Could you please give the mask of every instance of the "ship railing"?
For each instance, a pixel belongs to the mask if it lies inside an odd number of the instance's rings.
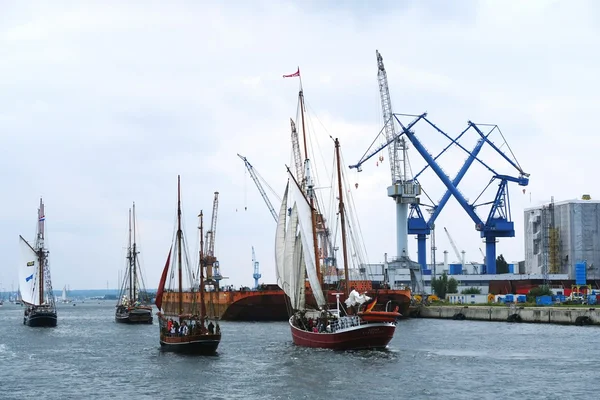
[[[336,331],[353,327],[361,325],[361,321],[359,317],[357,316],[344,316],[346,317],[342,317],[330,324],[331,330],[332,332],[336,332]]]

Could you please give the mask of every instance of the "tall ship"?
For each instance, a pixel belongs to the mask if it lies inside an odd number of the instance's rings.
[[[152,305],[145,287],[138,256],[139,253],[136,241],[136,232],[135,203],[133,203],[132,209],[129,210],[129,228],[126,271],[121,286],[115,313],[115,321],[119,323],[138,324],[152,324],[153,320],[152,309]]]
[[[331,309],[323,288],[323,271],[320,265],[322,249],[328,241],[336,241],[336,236],[329,235],[324,216],[320,211],[315,189],[314,169],[308,153],[304,119],[304,98],[300,83],[299,102],[302,124],[304,157],[294,173],[288,167],[288,179],[278,217],[275,241],[275,258],[277,281],[289,300],[289,323],[294,344],[305,347],[326,348],[339,350],[372,349],[385,348],[393,337],[396,327],[396,320],[400,317],[399,308],[376,310],[377,298],[373,299],[350,287],[349,263],[353,261],[349,255],[347,236],[351,236],[353,256],[361,252],[356,234],[357,230],[353,228],[346,231],[346,223],[353,219],[345,205],[345,199],[349,197],[343,187],[339,140],[335,139],[335,164],[337,172],[337,206],[334,211],[340,224],[335,228],[341,235],[344,272],[343,291],[331,293],[336,296],[335,309]],[[308,303],[306,296],[307,280],[315,303]],[[318,230],[326,231],[319,241]],[[299,72],[288,76],[299,76]]]
[[[53,293],[49,265],[49,251],[45,246],[45,215],[44,204],[40,197],[40,205],[38,211],[38,219],[36,237],[35,242],[32,244],[19,235],[19,242],[22,258],[19,268],[19,292],[21,296],[21,301],[26,307],[24,311],[23,324],[33,327],[55,327],[57,324],[57,313],[55,301],[55,297]]]
[[[204,253],[204,243],[203,212],[199,214],[200,250],[197,268],[191,268],[186,244],[181,225],[181,200],[180,179],[178,175],[177,202],[177,228],[159,283],[155,303],[159,310],[158,314],[159,326],[159,339],[162,350],[190,354],[198,354],[211,355],[216,352],[221,339],[221,331],[215,316],[211,311],[210,302],[205,302],[207,283],[205,279],[207,258]]]

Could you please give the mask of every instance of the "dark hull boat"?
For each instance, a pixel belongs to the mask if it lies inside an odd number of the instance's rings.
[[[153,322],[152,308],[150,306],[128,307],[122,306],[118,307],[115,315],[115,321],[119,323],[134,324],[152,324]]]
[[[23,324],[32,327],[57,327],[57,314],[50,276],[49,261],[49,250],[44,246],[45,234],[44,225],[45,221],[44,204],[40,198],[40,207],[38,210],[38,225],[35,243],[31,244],[21,236],[19,241],[21,252],[23,259],[19,268],[19,290],[23,304],[27,306],[24,311],[23,320]]]
[[[221,335],[211,335],[192,337],[194,336],[180,337],[166,337],[160,340],[161,349],[165,351],[175,352],[188,354],[207,355],[215,354],[220,343]]]
[[[193,355],[214,355],[217,351],[221,338],[221,333],[218,321],[215,325],[208,317],[204,300],[206,286],[214,283],[209,280],[205,280],[207,264],[215,258],[209,252],[210,258],[204,256],[203,227],[203,214],[201,210],[199,217],[200,248],[198,272],[199,281],[191,281],[189,291],[184,293],[183,286],[183,276],[194,276],[188,265],[183,261],[188,259],[181,226],[181,213],[180,182],[178,178],[177,232],[167,258],[158,287],[155,303],[159,310],[157,314],[159,325],[159,341],[161,350],[171,352]],[[213,208],[213,224],[215,220],[217,196],[215,192],[215,204]],[[189,299],[191,303],[183,303],[184,296]],[[171,264],[171,254],[174,249],[175,255]],[[195,302],[197,292],[199,296],[199,302]],[[169,275],[173,278],[167,283]],[[174,293],[178,296],[168,296]]]
[[[137,248],[136,238],[135,202],[129,212],[129,236],[127,252],[127,263],[126,272],[123,279],[115,313],[115,320],[117,323],[136,324],[153,324],[152,306],[149,304],[148,295],[143,285],[143,281],[138,256],[139,252]]]
[[[25,311],[24,319],[22,323],[31,327],[57,327],[57,315],[56,311],[49,307],[35,307],[28,307]]]
[[[158,313],[160,328],[160,340],[161,350],[165,351],[189,354],[204,355],[210,355],[215,354],[220,343],[221,336],[220,331],[215,332],[211,332],[203,326],[202,322],[198,317],[186,316],[182,316],[181,320],[185,322],[190,328],[184,332],[172,332],[169,328],[169,320],[165,318],[162,313]]]

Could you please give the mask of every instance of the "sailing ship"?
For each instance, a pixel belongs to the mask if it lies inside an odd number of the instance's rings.
[[[213,315],[209,316],[205,302],[206,283],[204,278],[207,266],[207,259],[203,252],[204,243],[203,216],[202,210],[199,215],[200,249],[197,271],[190,271],[187,247],[181,226],[181,202],[180,179],[178,175],[177,204],[177,229],[159,283],[155,303],[159,310],[158,314],[161,350],[192,354],[198,354],[211,355],[215,353],[220,342],[221,336],[220,328]],[[189,283],[190,288],[184,291],[184,276]],[[200,299],[199,304],[195,300],[198,291]],[[192,300],[184,303],[184,296]],[[170,258],[174,249],[173,259]]]
[[[132,209],[129,210],[129,229],[126,272],[121,286],[115,313],[115,321],[120,323],[137,324],[153,324],[152,308],[144,284],[138,257],[139,252],[137,248],[136,239],[135,210],[135,203],[133,203]],[[133,236],[132,233],[132,225],[133,227]]]
[[[322,214],[317,211],[314,184],[311,175],[311,166],[306,147],[306,135],[304,131],[304,149],[305,153],[304,170],[297,174],[302,180],[298,181],[288,168],[288,180],[278,217],[275,246],[277,281],[289,299],[289,323],[294,344],[301,346],[344,350],[385,348],[391,340],[395,332],[397,318],[401,316],[397,307],[393,310],[374,310],[377,299],[361,295],[349,285],[350,281],[346,237],[346,212],[342,184],[339,141],[335,138],[338,190],[338,205],[341,230],[344,270],[343,292],[332,293],[336,296],[336,309],[329,309],[320,271],[320,254],[317,233],[317,221],[323,222]],[[306,304],[306,276],[316,305]],[[299,94],[300,111],[304,122],[304,101],[302,87]],[[346,309],[340,299],[341,294],[345,296]],[[294,148],[295,153],[300,151]]]
[[[27,306],[24,312],[23,324],[34,327],[55,327],[57,324],[57,314],[54,295],[52,289],[49,265],[49,252],[44,243],[45,237],[45,214],[43,201],[40,198],[40,206],[38,210],[38,221],[36,239],[34,244],[32,245],[20,235],[19,242],[22,255],[22,259],[19,269],[19,292],[21,296],[21,301]]]

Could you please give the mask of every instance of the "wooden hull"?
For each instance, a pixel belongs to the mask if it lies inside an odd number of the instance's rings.
[[[57,316],[56,312],[48,311],[46,312],[42,312],[30,313],[29,315],[25,315],[23,323],[28,326],[33,327],[57,327]]]
[[[160,340],[161,350],[164,351],[175,352],[185,354],[210,355],[215,354],[220,343],[221,335],[219,334],[207,334],[203,335],[171,336],[165,336],[161,335]]]
[[[117,323],[136,324],[152,324],[153,322],[152,309],[149,307],[137,307],[121,312],[117,311],[115,315],[115,320]]]
[[[322,348],[338,350],[385,349],[392,339],[396,328],[395,324],[391,323],[372,323],[350,328],[333,333],[316,333],[302,330],[296,327],[292,324],[292,318],[290,318],[289,323],[294,344],[299,346],[317,348]]]

